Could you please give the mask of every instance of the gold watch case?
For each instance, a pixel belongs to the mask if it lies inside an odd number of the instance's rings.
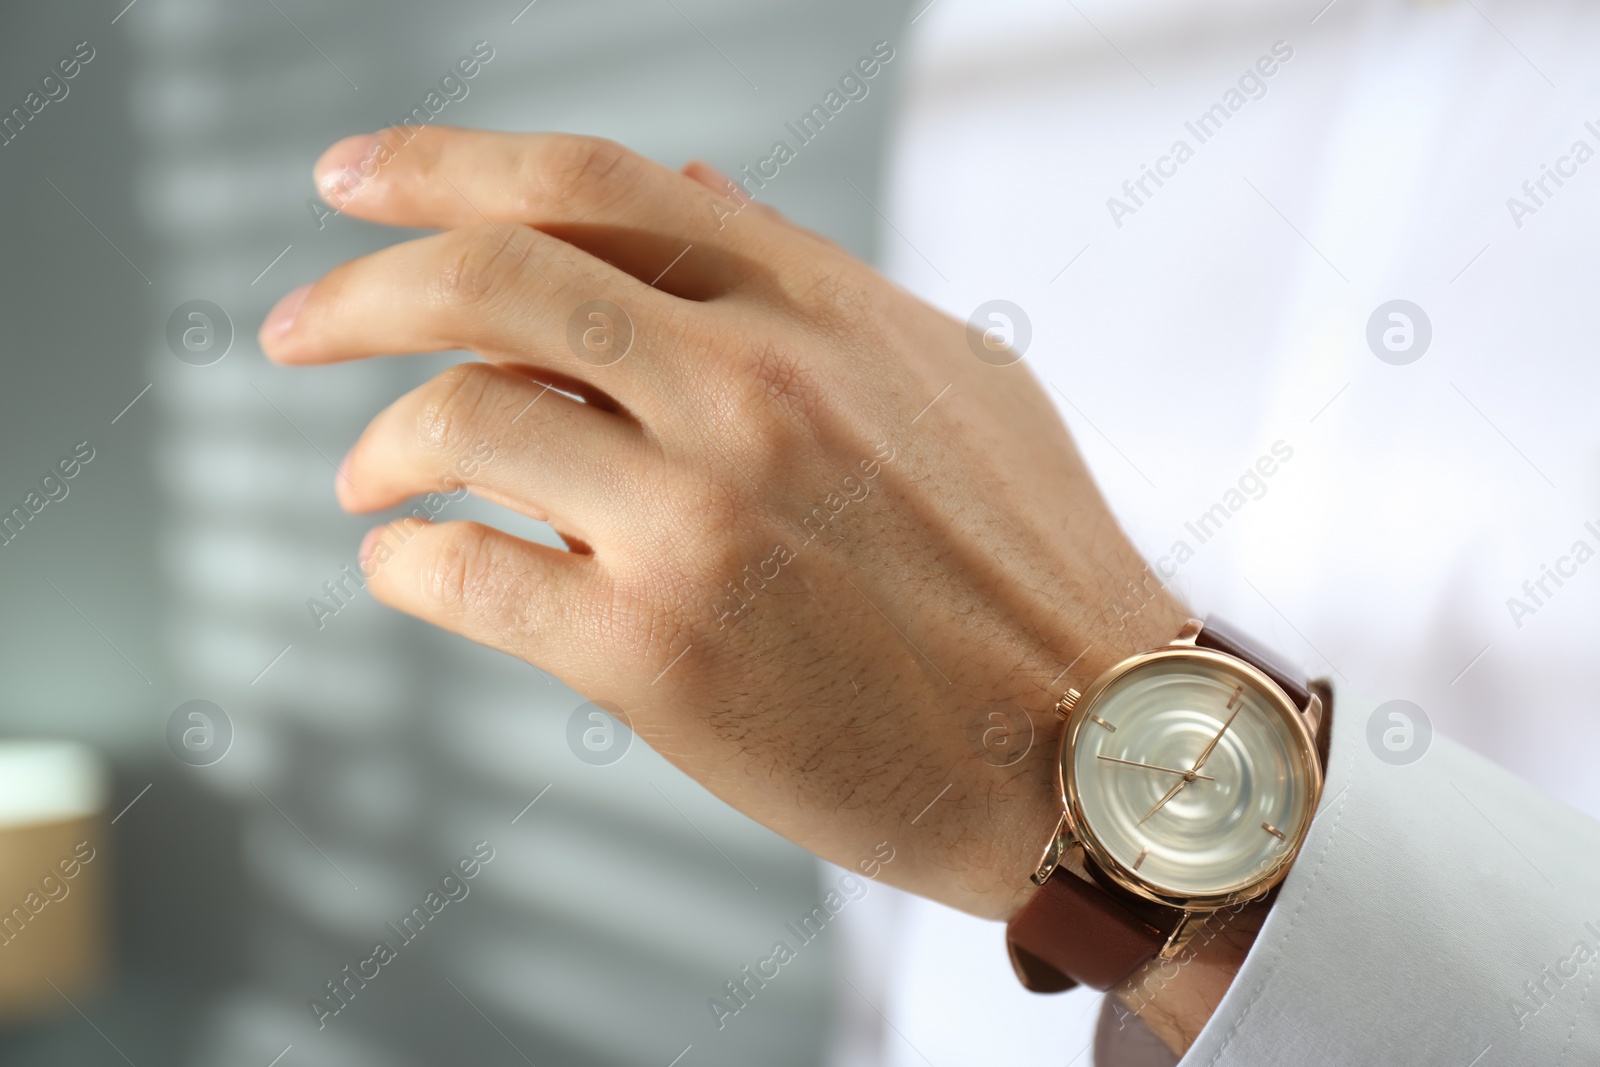
[[[1321,726],[1322,713],[1321,697],[1313,691],[1310,706],[1303,713],[1265,673],[1235,656],[1195,646],[1194,639],[1198,624],[1191,624],[1169,645],[1129,657],[1104,672],[1080,695],[1070,690],[1057,707],[1067,715],[1056,772],[1064,811],[1059,830],[1042,857],[1035,880],[1040,881],[1077,846],[1081,846],[1084,858],[1120,888],[1140,898],[1191,913],[1208,913],[1259,897],[1272,889],[1285,875],[1297,857],[1316,812],[1323,785],[1323,773],[1317,753],[1315,730]],[[1225,672],[1255,690],[1289,723],[1302,760],[1307,817],[1276,861],[1255,879],[1207,896],[1176,896],[1163,891],[1120,862],[1097,840],[1080,807],[1073,768],[1077,738],[1094,713],[1101,695],[1116,681],[1151,664],[1176,660],[1208,665]]]

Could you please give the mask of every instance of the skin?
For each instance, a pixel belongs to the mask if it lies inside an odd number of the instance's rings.
[[[820,856],[854,870],[885,840],[896,850],[883,880],[987,919],[1009,919],[1033,891],[1028,876],[1057,821],[1055,699],[1132,653],[1170,641],[1189,613],[1153,581],[1098,492],[1055,408],[1023,362],[1000,368],[975,356],[969,328],[903,291],[833,244],[786,221],[701,163],[676,173],[602,139],[425,128],[346,138],[316,163],[318,185],[333,208],[376,223],[441,231],[345,264],[279,302],[260,330],[262,349],[277,363],[311,366],[384,354],[469,349],[482,358],[447,371],[378,414],[349,453],[335,486],[342,506],[365,514],[464,482],[473,493],[552,524],[570,550],[541,546],[476,523],[409,521],[373,531],[361,548],[369,589],[385,604],[539,665],[591,699],[620,707],[642,739],[725,801]],[[1226,985],[1225,970],[1195,963],[1140,1010],[1175,1047],[1188,1042]],[[634,332],[627,352],[569,341],[569,319],[596,298],[622,309]],[[989,729],[996,703],[1014,705],[1002,756]],[[579,317],[577,335],[605,341],[607,322]]]
[[[1205,919],[1183,949],[1171,961],[1151,960],[1112,993],[1124,1010],[1135,1015],[1174,1052],[1185,1053],[1196,1039],[1240,969],[1266,915],[1269,906],[1257,900],[1238,909],[1227,908]]]

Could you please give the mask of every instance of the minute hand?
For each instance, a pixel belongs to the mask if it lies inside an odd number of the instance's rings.
[[[1187,774],[1168,790],[1144,817],[1140,819],[1137,825],[1141,825],[1148,820],[1189,783],[1190,779]]]
[[[1234,720],[1242,709],[1242,700],[1233,711],[1213,738],[1201,753],[1193,766],[1192,770],[1197,771],[1202,767],[1218,743],[1229,728]],[[1235,691],[1235,701],[1240,696],[1240,690]]]
[[[1233,711],[1216,735],[1201,753],[1191,770],[1165,794],[1161,798],[1156,804],[1137,824],[1141,825],[1147,821],[1191,781],[1202,776],[1198,772],[1242,708],[1242,701]],[[1230,705],[1239,700],[1243,690],[1236,690],[1234,696],[1230,701]]]
[[[1101,754],[1097,756],[1098,759],[1112,762],[1186,776],[1193,774],[1193,772],[1135,761],[1120,758]],[[1194,775],[1195,778],[1211,781],[1216,780],[1210,775]]]

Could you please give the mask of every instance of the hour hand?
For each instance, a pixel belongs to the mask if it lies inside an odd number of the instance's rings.
[[[1136,824],[1141,825],[1155,814],[1185,786],[1189,783],[1190,778],[1186,775],[1170,788],[1149,812]]]

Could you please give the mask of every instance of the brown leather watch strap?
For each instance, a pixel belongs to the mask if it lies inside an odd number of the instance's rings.
[[[1271,653],[1265,651],[1244,635],[1216,616],[1208,616],[1194,643],[1199,647],[1212,649],[1240,659],[1262,671],[1289,696],[1292,702],[1303,711],[1309,705],[1310,693],[1304,681],[1298,679],[1296,673],[1282,666]]]
[[[1025,988],[1040,993],[1065,991],[1081,983],[1100,990],[1111,989],[1159,952],[1172,932],[1145,921],[1096,883],[1070,871],[1064,863],[1057,868],[1007,926],[1007,944],[1013,967]],[[1173,912],[1171,924],[1174,928],[1181,915]]]

